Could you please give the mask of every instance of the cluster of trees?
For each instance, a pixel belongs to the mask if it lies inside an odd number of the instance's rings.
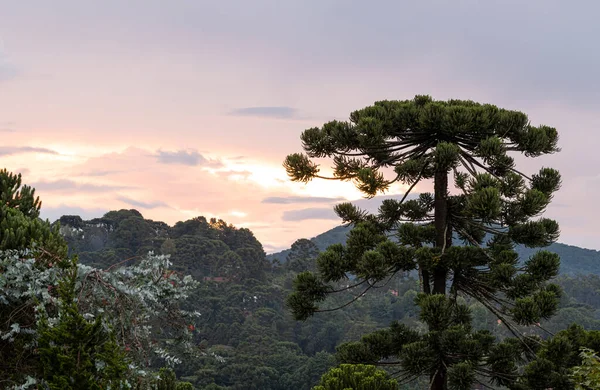
[[[206,220],[203,216],[177,223],[172,227],[163,222],[159,222],[146,219],[136,210],[120,210],[107,212],[103,217],[85,221],[78,216],[63,216],[57,222],[68,245],[70,254],[77,253],[82,263],[104,268],[128,258],[132,264],[137,258],[142,257],[150,251],[170,256],[176,271],[184,271],[196,279],[219,277],[237,280],[252,278],[262,280],[269,266],[263,249],[250,230],[244,228],[238,229],[220,219]]]
[[[151,368],[175,362],[183,353],[193,357],[199,353],[192,342],[189,327],[196,315],[181,309],[182,305],[196,287],[196,282],[191,278],[170,271],[168,258],[150,254],[133,266],[103,270],[79,264],[76,256],[68,257],[66,244],[59,232],[59,228],[39,218],[41,203],[33,188],[21,184],[21,176],[13,174],[4,169],[0,171],[0,383],[3,388],[21,388],[40,387],[54,389],[75,389],[128,388],[149,389],[162,388],[168,372],[163,370],[162,376],[151,374]],[[178,386],[182,389],[188,385],[175,383],[172,389]]]
[[[316,244],[310,240],[300,239],[266,271],[264,279],[220,280],[205,280],[200,283],[187,309],[203,314],[195,320],[194,340],[207,354],[201,358],[186,359],[174,369],[180,379],[191,383],[198,389],[310,389],[319,383],[319,379],[328,369],[337,365],[336,346],[343,343],[359,340],[363,334],[387,327],[393,321],[398,321],[412,328],[424,330],[425,326],[420,320],[414,301],[420,291],[418,275],[407,273],[395,275],[384,288],[375,289],[342,310],[313,317],[303,323],[293,320],[285,303],[286,297],[292,292],[294,280],[299,273],[316,269],[317,259],[321,252]],[[561,298],[557,315],[549,321],[542,321],[541,326],[552,332],[567,328],[576,314],[586,328],[598,329],[598,304],[589,293],[600,289],[600,277],[590,276],[560,276],[556,283],[564,287],[565,293]],[[472,312],[474,329],[488,331],[500,340],[512,335],[505,327],[497,323],[497,318],[476,301],[468,300],[467,304]],[[340,305],[353,298],[352,292],[343,292],[330,303]],[[420,389],[427,386],[427,379],[399,386],[403,389]],[[546,336],[545,332],[537,327],[522,327],[520,331]],[[204,252],[186,262],[191,266],[204,260]],[[186,263],[180,266],[185,274]],[[196,234],[213,234],[207,231]]]
[[[540,216],[562,183],[558,171],[547,167],[530,176],[517,169],[509,151],[535,157],[558,151],[556,129],[546,126],[531,126],[525,114],[467,101],[435,101],[424,95],[405,101],[385,101],[352,113],[349,122],[331,122],[301,134],[305,153],[289,155],[284,165],[292,180],[304,182],[324,177],[314,159],[333,159],[333,180],[350,180],[368,196],[374,196],[399,181],[410,188],[402,200],[386,200],[375,215],[347,203],[336,206],[336,213],[352,228],[335,228],[334,237],[295,241],[289,251],[268,261],[262,247],[249,230],[235,228],[221,220],[198,218],[170,225],[145,219],[137,210],[113,211],[87,222],[76,216],[64,216],[54,225],[39,218],[40,202],[31,187],[21,185],[21,176],[0,170],[0,384],[4,387],[182,389],[194,388],[215,390],[352,389],[470,389],[474,387],[519,389],[598,389],[600,338],[600,276],[560,274],[560,256],[553,251],[532,249],[551,245],[559,236],[558,223]],[[425,179],[433,183],[434,192],[408,196]]]

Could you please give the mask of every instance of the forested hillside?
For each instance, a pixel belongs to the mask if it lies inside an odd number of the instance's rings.
[[[71,252],[79,254],[81,262],[107,268],[120,263],[135,263],[140,256],[151,250],[159,254],[170,254],[173,262],[173,268],[201,280],[201,286],[191,300],[189,310],[197,310],[201,315],[194,328],[194,342],[206,352],[205,358],[185,361],[174,369],[179,378],[190,382],[200,389],[263,389],[267,390],[310,389],[327,369],[335,365],[335,347],[340,343],[359,340],[363,334],[387,327],[393,321],[397,320],[416,329],[424,329],[424,324],[420,322],[414,300],[420,290],[419,280],[405,274],[395,277],[342,310],[313,317],[303,322],[294,321],[284,301],[292,290],[294,277],[300,272],[314,269],[316,257],[322,249],[345,238],[348,228],[338,227],[311,240],[301,239],[295,242],[291,249],[270,258],[278,257],[279,261],[269,262],[260,244],[250,230],[236,228],[223,221],[199,217],[170,226],[164,223],[146,219],[136,210],[110,211],[101,218],[85,221],[76,216],[65,216],[60,219],[61,231],[66,238]],[[600,329],[600,276],[596,274],[575,276],[568,272],[557,279],[565,292],[557,315],[540,326],[548,332],[556,332],[575,322],[589,329]],[[478,329],[487,329],[501,339],[511,335],[480,303],[467,302],[473,313],[473,326]],[[577,270],[580,261],[587,265],[585,258],[579,259],[577,252],[587,254],[590,260],[597,252],[555,243],[550,249],[566,251],[569,270]],[[332,307],[354,298],[350,293],[342,293],[328,304]],[[522,332],[547,337],[548,333],[536,327],[523,327]],[[420,389],[423,383],[406,384],[403,389]]]
[[[150,251],[161,254],[169,254],[177,269],[185,272],[198,279],[217,277],[235,280],[252,278],[263,279],[268,266],[262,246],[248,229],[237,229],[221,220],[207,220],[201,217],[178,223],[171,227],[165,223],[146,219],[136,210],[120,210],[106,213],[103,217],[85,221],[77,216],[64,216],[59,219],[62,233],[68,243],[70,254],[79,254],[80,262],[101,267],[106,267],[128,259],[133,262],[136,257],[144,255]]]
[[[600,251],[578,247],[561,243],[553,243],[544,249],[556,253],[560,256],[561,260],[560,273],[566,275],[593,274],[600,275]],[[339,243],[345,244],[347,235],[351,228],[350,226],[338,226],[330,230],[320,234],[310,239],[316,246],[320,250],[325,250],[328,246]],[[522,245],[517,245],[516,250],[522,260],[526,259],[540,249],[537,248],[529,248]],[[277,253],[269,254],[267,258],[272,261],[277,259],[281,262],[285,262],[286,258],[291,250],[287,249]],[[456,237],[453,242],[458,245],[463,245]]]

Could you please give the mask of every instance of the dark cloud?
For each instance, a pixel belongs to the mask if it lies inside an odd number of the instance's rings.
[[[133,189],[131,187],[112,185],[101,185],[86,183],[78,183],[74,181],[66,179],[50,181],[41,181],[30,185],[38,190],[45,191],[59,191],[71,190],[79,192],[96,193],[129,189]]]
[[[48,219],[52,222],[58,220],[61,216],[66,215],[76,215],[80,216],[84,220],[88,220],[102,216],[109,211],[108,209],[100,208],[85,209],[80,207],[61,204],[61,205],[54,207],[48,207],[42,206],[40,212],[40,216],[44,219]]]
[[[50,149],[38,147],[12,147],[0,147],[0,156],[5,156],[21,154],[28,153],[38,153],[58,155],[58,152]]]
[[[282,216],[282,221],[292,221],[317,220],[341,220],[335,213],[332,208],[306,208],[302,209],[285,211]]]
[[[288,119],[295,118],[297,114],[297,110],[291,107],[281,106],[274,106],[270,107],[252,107],[240,108],[233,110],[228,115],[237,116],[261,117],[265,118]]]
[[[96,177],[105,176],[126,172],[123,170],[92,170],[92,171],[80,173],[79,176],[89,176]]]
[[[152,209],[162,207],[167,207],[169,206],[165,203],[160,201],[149,202],[145,202],[129,198],[122,196],[118,196],[117,199],[129,205],[140,208],[148,209]]]
[[[339,197],[321,197],[299,196],[274,196],[263,199],[261,203],[274,204],[295,204],[318,203],[329,203],[342,202],[346,199]]]
[[[197,166],[202,165],[214,167],[219,167],[223,165],[220,161],[208,159],[195,150],[163,151],[159,150],[156,155],[159,162],[165,164],[176,164],[190,166]]]
[[[157,156],[159,162],[166,164],[178,164],[191,166],[195,166],[200,165],[209,161],[203,156],[196,151],[179,150],[174,152],[166,151],[158,151]]]

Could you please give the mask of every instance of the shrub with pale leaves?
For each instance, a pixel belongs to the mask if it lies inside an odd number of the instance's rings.
[[[131,367],[137,376],[149,375],[149,366],[178,364],[185,355],[191,357],[202,353],[192,342],[194,320],[201,313],[184,311],[181,306],[190,296],[199,283],[189,276],[184,276],[170,269],[171,263],[168,256],[150,253],[134,265],[127,266],[116,265],[106,270],[78,264],[77,305],[84,317],[90,321],[101,315],[105,328],[113,330],[117,339],[133,363]],[[30,250],[20,251],[0,251],[0,311],[8,314],[4,324],[0,329],[0,339],[7,343],[22,343],[35,362],[36,329],[43,318],[51,326],[57,322],[57,298],[55,290],[68,262],[58,260],[40,266]],[[30,373],[23,372],[21,384],[27,380],[32,385]]]

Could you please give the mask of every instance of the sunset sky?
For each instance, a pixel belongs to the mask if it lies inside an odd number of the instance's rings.
[[[596,1],[510,0],[403,1],[299,0],[0,0],[0,166],[23,174],[25,183],[33,185],[43,201],[43,216],[52,220],[64,214],[77,214],[88,220],[113,209],[136,208],[147,218],[173,223],[197,216],[219,217],[237,226],[250,228],[269,252],[287,247],[297,238],[314,236],[340,223],[331,210],[340,201],[362,198],[350,183],[313,182],[306,186],[288,181],[281,164],[287,154],[300,151],[300,132],[333,119],[346,119],[350,112],[382,99],[408,99],[417,94],[430,94],[436,99],[472,99],[526,112],[534,124],[548,124],[560,130],[562,153],[528,161],[517,160],[528,173],[547,165],[561,170],[564,185],[546,214],[561,223],[561,242],[600,250],[600,151],[600,52],[598,48],[600,3]],[[401,194],[405,188],[396,185],[388,195]],[[377,199],[360,204],[372,208],[381,200]],[[426,182],[417,191],[431,190]]]

